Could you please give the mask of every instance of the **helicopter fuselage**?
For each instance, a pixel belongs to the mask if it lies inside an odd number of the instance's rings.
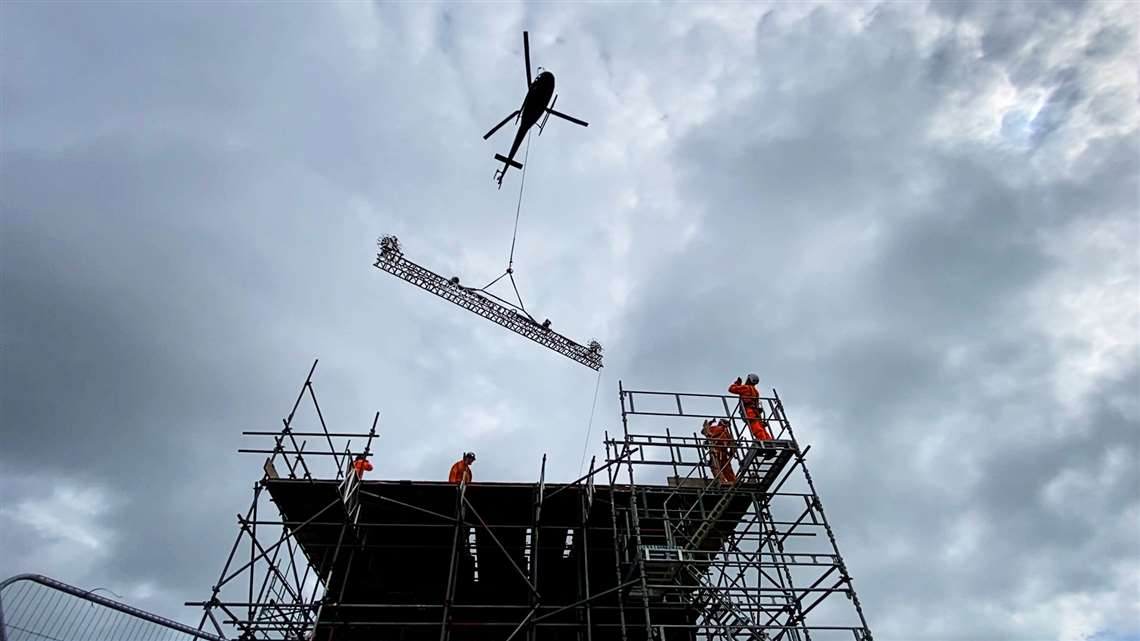
[[[555,81],[554,75],[548,71],[543,71],[535,77],[529,88],[522,105],[518,129],[508,157],[513,160],[528,131],[544,114],[554,93]]]

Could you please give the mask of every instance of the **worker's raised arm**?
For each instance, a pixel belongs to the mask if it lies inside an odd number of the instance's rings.
[[[742,383],[740,378],[737,378],[735,383],[730,385],[728,388],[729,393],[738,395],[746,393],[750,391],[748,386],[743,384]]]

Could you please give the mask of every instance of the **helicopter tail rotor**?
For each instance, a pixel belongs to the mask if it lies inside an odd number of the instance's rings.
[[[495,159],[503,163],[503,167],[495,171],[494,177],[500,189],[501,189],[503,179],[508,169],[512,167],[522,170],[523,166],[522,164],[512,159],[505,157],[500,154],[495,154]]]

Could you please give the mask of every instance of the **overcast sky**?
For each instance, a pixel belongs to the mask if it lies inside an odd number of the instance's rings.
[[[587,130],[556,120],[531,145],[514,267],[527,306],[580,343],[596,337],[607,349],[589,452],[599,451],[601,430],[618,426],[617,385],[716,393],[749,370],[780,392],[802,441],[876,639],[1012,641],[1140,639],[1140,126],[1137,5],[1068,3],[556,5],[41,3],[0,3],[3,371],[0,455],[0,576],[37,571],[85,587],[106,586],[133,604],[197,623],[184,601],[208,597],[261,468],[256,457],[237,454],[240,430],[278,428],[314,358],[321,358],[315,385],[332,428],[361,431],[382,411],[376,478],[441,479],[464,448],[478,451],[475,480],[534,481],[545,451],[553,480],[577,477],[597,378],[595,373],[372,268],[376,236],[396,232],[411,259],[469,282],[493,279],[506,265],[520,174],[494,189],[492,155],[510,147],[507,130],[485,143],[480,135],[518,105],[525,90],[520,31],[530,29],[533,62],[557,74],[558,108],[591,122]]]

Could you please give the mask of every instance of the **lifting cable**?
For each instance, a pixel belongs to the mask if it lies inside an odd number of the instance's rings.
[[[508,262],[505,272],[477,291],[487,294],[510,307],[520,310],[533,321],[538,323],[526,310],[513,276],[513,257],[516,245],[518,225],[521,213],[521,204],[524,192],[526,171],[529,164],[529,148],[532,134],[528,133],[525,153],[516,208],[516,213]],[[504,300],[487,290],[505,276],[509,277],[510,281],[518,302],[517,305]]]
[[[527,139],[527,144],[524,156],[524,161],[522,173],[520,181],[520,187],[516,209],[516,215],[509,257],[508,272],[513,265],[513,256],[516,244],[518,224],[521,211],[521,204],[525,182],[526,170],[528,165],[529,153],[529,149],[531,138],[528,132]]]
[[[533,321],[534,320],[526,310],[513,276],[513,261],[517,240],[518,226],[521,214],[521,205],[525,187],[526,170],[529,165],[529,150],[532,134],[528,133],[520,184],[516,206],[516,211],[508,260],[508,266],[504,272],[478,291],[486,294],[511,307],[516,306],[486,290],[492,286],[505,276],[509,277],[518,302],[517,308]],[[601,378],[601,370],[598,371],[580,463],[580,474],[585,461],[585,457],[592,430]]]

